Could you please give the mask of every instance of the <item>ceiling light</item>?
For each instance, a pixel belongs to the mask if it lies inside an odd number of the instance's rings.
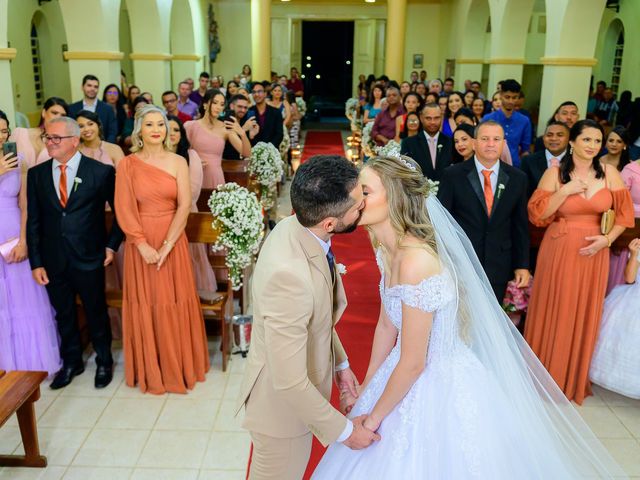
[[[375,3],[376,0],[365,0],[366,3]]]
[[[306,66],[307,68],[311,68],[311,64],[309,63],[307,63]]]
[[[311,61],[309,60],[311,60],[311,56],[307,56],[306,59],[307,60]]]
[[[351,63],[350,59],[349,61],[348,59],[346,62],[347,65],[350,65]]]
[[[315,78],[318,79],[322,78],[321,77],[320,74],[316,74]]]

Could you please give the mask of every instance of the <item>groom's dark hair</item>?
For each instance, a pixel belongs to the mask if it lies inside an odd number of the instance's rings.
[[[312,157],[298,168],[291,185],[290,194],[292,207],[300,223],[305,227],[315,226],[327,217],[341,218],[353,204],[354,200],[350,196],[350,192],[356,187],[358,179],[358,169],[344,157],[333,155],[317,155]]]

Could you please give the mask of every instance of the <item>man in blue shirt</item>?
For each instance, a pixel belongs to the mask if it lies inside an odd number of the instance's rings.
[[[502,81],[501,94],[501,100],[502,104],[500,109],[484,116],[482,121],[492,120],[498,123],[503,127],[513,164],[516,168],[520,166],[520,156],[528,154],[531,142],[531,121],[524,115],[515,110],[516,103],[520,96],[521,86],[516,80],[512,79]]]

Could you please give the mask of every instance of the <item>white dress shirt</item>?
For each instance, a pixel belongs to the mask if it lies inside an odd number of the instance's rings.
[[[92,104],[90,104],[86,103],[86,101],[83,97],[82,105],[83,103],[83,110],[84,110],[90,111],[94,113],[96,112],[97,105],[99,100],[98,99],[98,98],[95,99]]]
[[[440,132],[438,131],[433,137],[429,135],[426,131],[423,130],[423,132],[428,143],[433,139],[435,145],[437,145],[437,144],[439,137]]]
[[[551,166],[551,161],[554,157],[555,158],[560,162],[566,154],[566,149],[562,154],[555,156],[549,151],[550,150],[545,149],[545,155],[547,162],[547,167],[550,168]]]
[[[353,431],[353,423],[347,418],[347,424],[341,435],[340,435],[336,441],[341,443],[348,439],[351,435]],[[311,230],[307,229],[312,236],[319,242],[326,256],[329,251],[331,247],[331,241],[326,242],[312,232]],[[335,372],[340,371],[349,368],[349,364],[348,360],[346,360],[335,367]]]
[[[483,170],[491,170],[490,180],[493,194],[496,198],[496,190],[498,179],[499,169],[500,165],[500,161],[496,161],[494,165],[490,168],[484,167],[477,159],[474,154],[474,161],[477,171],[480,182],[484,192],[484,179]]]
[[[73,193],[74,181],[76,177],[81,158],[81,154],[78,150],[66,164],[66,171],[65,169],[67,184],[67,202]],[[55,191],[60,199],[60,188],[59,188],[61,172],[60,168],[61,162],[53,158],[52,167],[53,180]]]

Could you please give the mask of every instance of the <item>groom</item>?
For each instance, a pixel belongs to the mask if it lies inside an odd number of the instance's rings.
[[[251,348],[236,411],[247,405],[243,426],[250,431],[254,447],[249,480],[298,480],[302,478],[310,456],[313,434],[325,446],[334,442],[341,442],[353,449],[365,448],[380,437],[363,426],[364,416],[349,420],[329,403],[334,374],[340,391],[349,390],[355,397],[357,383],[335,329],[336,324],[346,307],[346,299],[340,275],[336,271],[336,261],[330,246],[333,234],[354,232],[360,218],[364,200],[356,168],[343,157],[318,155],[312,158],[298,169],[291,186],[291,203],[296,214],[281,221],[271,233],[263,245],[254,272],[252,294],[254,317]]]

